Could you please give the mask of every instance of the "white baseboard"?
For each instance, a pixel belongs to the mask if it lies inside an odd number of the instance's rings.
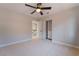
[[[79,50],[79,46],[74,45],[62,42],[58,41],[53,41],[53,43],[55,43],[67,46],[75,48],[78,48]]]
[[[25,42],[32,40],[30,39],[26,39],[24,40],[23,40],[12,42],[5,44],[0,45],[0,48],[4,47],[15,44]]]

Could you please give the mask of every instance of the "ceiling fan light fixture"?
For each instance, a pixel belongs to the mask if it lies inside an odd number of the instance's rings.
[[[36,12],[40,12],[42,10],[40,9],[36,9]]]
[[[40,15],[44,15],[43,14],[42,10],[51,10],[52,7],[42,7],[42,3],[37,3],[36,6],[28,5],[30,4],[26,4],[24,5],[35,9],[34,10],[34,11],[30,13],[32,14],[36,12],[40,13]],[[47,12],[47,14],[48,14],[48,13]]]

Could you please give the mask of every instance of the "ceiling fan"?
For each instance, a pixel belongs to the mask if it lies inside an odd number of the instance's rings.
[[[42,16],[43,14],[42,10],[51,10],[51,7],[42,7],[42,3],[37,3],[36,7],[34,6],[33,6],[26,4],[24,5],[35,9],[33,12],[30,13],[32,14],[36,12],[40,13]]]

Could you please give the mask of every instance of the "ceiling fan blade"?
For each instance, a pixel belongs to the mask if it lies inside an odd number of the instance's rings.
[[[43,13],[44,12],[40,11],[40,14],[43,15]]]
[[[36,8],[36,7],[26,4],[24,5],[26,6],[30,6],[28,7]]]
[[[32,13],[31,11],[31,14],[35,13],[36,11],[35,9]]]
[[[47,10],[51,9],[51,7],[41,7],[42,10]]]

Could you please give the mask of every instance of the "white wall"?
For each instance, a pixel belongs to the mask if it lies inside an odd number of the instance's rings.
[[[48,19],[52,19],[52,38],[53,40],[51,41],[56,42],[57,41],[58,42],[62,42],[68,44],[75,45],[79,46],[79,7],[77,6],[66,10],[64,10],[55,14],[54,14],[51,16],[47,18],[42,19],[44,20],[43,23],[46,22],[44,21]],[[44,26],[43,29],[43,39],[45,39],[45,24],[42,25]]]
[[[74,44],[78,46],[79,46],[79,5],[76,9],[76,27],[75,27],[76,29],[75,33],[76,31],[75,37]]]
[[[77,44],[78,42],[77,46],[79,43],[79,41],[77,42],[76,41],[76,28],[77,30],[76,25],[77,24],[76,21],[77,20],[76,17],[77,19],[76,15],[78,11],[75,10],[79,7],[73,7],[73,8],[66,10],[63,11],[55,14],[54,13],[53,20],[55,23],[53,25],[52,30],[53,28],[52,32],[53,34],[52,35],[53,39],[53,43],[55,41],[57,41],[69,44],[74,45],[75,45],[76,42]]]
[[[14,12],[10,10],[5,9],[0,7],[0,45],[9,43],[17,41],[26,40],[30,39],[28,40],[32,39],[32,20],[36,20],[35,19],[26,15]],[[3,26],[4,28],[5,29],[2,28]]]

